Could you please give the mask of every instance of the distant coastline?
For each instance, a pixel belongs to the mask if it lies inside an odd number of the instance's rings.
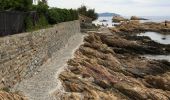
[[[106,13],[98,13],[98,16],[101,17],[110,17],[117,16],[121,16],[121,15],[114,13],[104,12]]]
[[[149,20],[141,20],[142,24],[144,22],[164,22],[166,20],[170,21],[170,16],[138,16],[140,17],[148,19]],[[112,27],[113,24],[116,24],[112,22],[112,20],[113,16],[99,16],[99,18],[93,22],[93,23],[97,25],[97,24],[102,25],[102,24],[107,25],[108,23],[108,27]],[[122,17],[130,19],[131,16],[124,16]],[[107,20],[107,22],[99,22],[102,20]]]

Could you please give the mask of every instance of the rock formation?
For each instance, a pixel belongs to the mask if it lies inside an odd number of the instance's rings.
[[[166,33],[170,32],[170,25],[168,22],[166,27],[164,22],[161,23],[151,22],[140,23],[139,20],[132,20],[128,22],[124,22],[119,25],[116,26],[116,29],[123,32],[128,32],[135,33],[148,31],[159,32],[161,33],[166,32]]]
[[[27,99],[26,98],[15,93],[9,93],[4,91],[0,91],[0,100],[29,100]]]
[[[120,16],[114,16],[112,19],[113,22],[119,22],[123,21],[127,21],[129,20],[125,18]]]
[[[148,19],[137,17],[138,16],[133,16],[129,19],[132,20],[146,20]]]
[[[62,100],[170,100],[170,62],[163,60],[151,60],[141,56],[144,54],[161,55],[165,55],[170,54],[170,45],[166,45],[157,43],[153,41],[148,37],[140,37],[133,35],[132,36],[133,32],[150,31],[170,32],[170,27],[165,27],[163,23],[152,23],[154,22],[141,23],[137,20],[126,22],[121,24],[115,28],[109,30],[113,33],[105,32],[99,32],[101,33],[93,32],[89,33],[84,39],[84,44],[79,47],[74,54],[74,58],[73,58],[68,61],[67,68],[64,72],[61,73],[59,77],[61,81],[65,91],[64,93],[58,93],[58,91],[55,92],[56,97]],[[0,91],[0,100],[28,100],[23,96],[18,93],[12,93],[8,92]]]
[[[61,73],[60,78],[67,93],[61,96],[65,100],[90,100],[88,99],[97,100],[155,100],[170,100],[170,94],[169,87],[170,89],[169,80],[170,62],[164,61],[159,61],[149,60],[145,58],[140,57],[139,54],[150,53],[156,54],[164,51],[160,49],[159,50],[153,49],[157,45],[145,41],[146,45],[143,45],[143,40],[136,41],[132,38],[127,36],[121,36],[114,34],[113,35],[104,33],[91,33],[85,39],[84,43],[75,53],[75,58],[68,60],[68,70]],[[168,50],[164,53],[169,53],[168,48],[170,47],[166,46],[164,47]]]

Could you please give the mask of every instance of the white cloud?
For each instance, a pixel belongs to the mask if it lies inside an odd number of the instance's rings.
[[[90,8],[95,8],[97,12],[112,12],[119,13],[123,15],[157,15],[163,16],[166,15],[170,15],[168,12],[170,9],[170,0],[48,0],[48,2],[51,7],[68,8],[77,8],[81,6],[83,4]]]

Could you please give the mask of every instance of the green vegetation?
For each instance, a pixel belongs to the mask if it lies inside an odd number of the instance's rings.
[[[56,24],[62,22],[76,20],[78,19],[78,14],[77,10],[69,9],[51,8],[49,10],[49,7],[46,0],[39,1],[37,5],[33,5],[32,2],[32,0],[0,0],[0,11],[13,11],[28,12],[25,18],[25,30],[28,31],[34,30],[50,26],[52,24]]]
[[[42,28],[55,24],[62,22],[76,20],[78,19],[78,14],[82,14],[91,18],[94,20],[98,17],[94,9],[87,9],[86,6],[83,6],[77,9],[78,10],[72,9],[67,9],[53,8],[49,8],[49,7],[46,0],[43,0],[39,1],[37,5],[33,5],[33,0],[0,0],[0,11],[16,11],[25,12],[28,14],[25,17],[24,24],[25,22],[25,30],[28,31],[34,30],[37,29]]]
[[[32,4],[32,0],[0,0],[0,11],[9,10],[26,11],[31,10]]]
[[[39,29],[48,27],[49,26],[50,26],[47,19],[45,18],[47,17],[42,14],[40,14],[38,20],[36,20],[36,22],[29,16],[28,15],[25,19],[25,27],[26,31],[30,31]]]
[[[82,7],[78,8],[78,13],[89,17],[93,19],[94,20],[96,20],[98,17],[98,15],[95,11],[95,9],[87,9],[87,7],[85,6],[80,6]]]
[[[78,12],[75,10],[69,9],[71,10],[56,8],[52,8],[50,9],[49,9],[47,14],[48,16],[48,21],[50,24],[54,24],[67,21],[77,20],[78,18]]]
[[[46,14],[48,11],[49,7],[46,3],[42,2],[38,2],[38,5],[32,5],[32,9],[33,11],[37,11],[37,13],[42,14]]]
[[[32,5],[32,9],[30,10],[35,11],[36,11],[36,14],[30,15],[26,17],[25,22],[26,31],[29,31],[39,29],[44,28],[50,25],[49,24],[46,14],[47,16],[48,8],[49,8],[47,4],[45,3],[47,2],[38,2],[38,5]],[[36,20],[33,18],[31,17],[35,16],[38,17]]]

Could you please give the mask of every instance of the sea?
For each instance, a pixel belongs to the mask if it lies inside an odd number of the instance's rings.
[[[112,16],[108,16],[102,17],[98,16],[100,17],[96,20],[92,22],[96,25],[108,25],[108,27],[112,27],[115,25],[113,24],[117,24],[119,23],[113,23],[112,20]],[[164,22],[166,20],[170,21],[170,16],[139,16],[140,18],[144,18],[149,20],[141,20],[142,24],[144,22]],[[130,16],[124,16],[124,18],[126,18],[130,19]],[[105,20],[105,22],[102,22],[102,20]]]
[[[139,36],[147,36],[149,37],[156,42],[163,44],[170,44],[170,35],[166,35],[155,32],[145,32],[143,33],[139,33]],[[146,22],[165,22],[165,20],[170,21],[170,16],[139,16],[140,18],[144,18],[149,20],[141,20],[141,23]],[[114,24],[120,24],[118,23],[113,23],[112,20],[112,16],[107,16],[105,17],[99,17],[97,20],[93,21],[94,24],[99,25],[107,25],[109,27],[114,27]],[[145,57],[149,59],[164,60],[166,60],[170,62],[170,55],[145,55],[142,57]],[[130,17],[125,17],[127,16],[123,17],[126,18],[130,19]],[[104,20],[105,20],[105,22],[101,22]]]

